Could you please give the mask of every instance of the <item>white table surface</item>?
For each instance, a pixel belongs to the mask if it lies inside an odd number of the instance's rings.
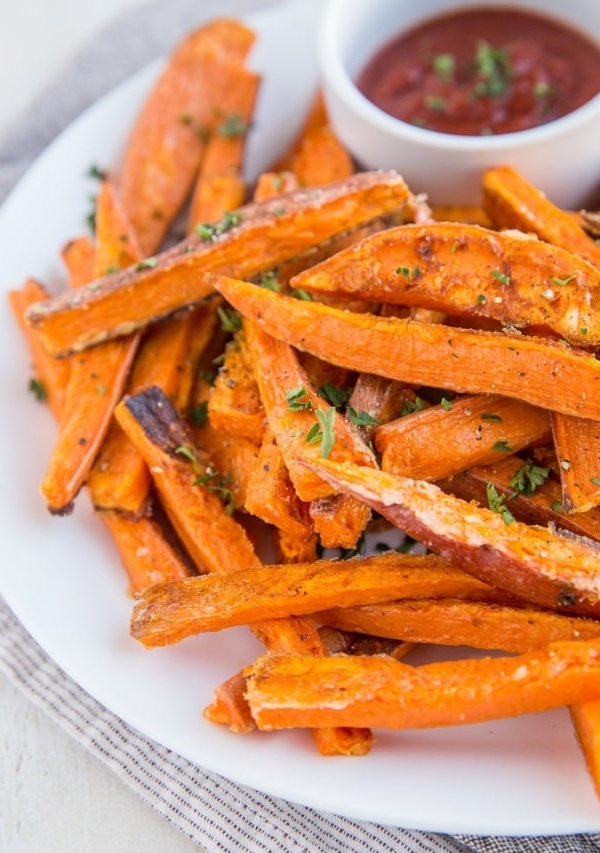
[[[133,794],[112,772],[76,743],[0,674],[0,852],[5,853],[120,853],[124,851],[164,851],[168,853],[188,853],[199,848]],[[0,138],[37,94],[52,81],[95,33],[126,10],[144,4],[142,0],[0,0]]]

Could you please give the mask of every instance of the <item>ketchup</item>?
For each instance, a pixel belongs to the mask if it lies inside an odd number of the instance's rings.
[[[572,112],[600,92],[600,47],[581,33],[551,18],[514,9],[493,7],[459,11],[429,19],[415,28],[400,34],[378,50],[360,74],[357,83],[359,90],[378,107],[395,117],[418,126],[440,132],[462,135],[504,134],[537,127]]]

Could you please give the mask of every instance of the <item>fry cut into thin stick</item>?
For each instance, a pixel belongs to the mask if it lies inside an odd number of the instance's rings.
[[[324,658],[269,656],[260,658],[247,672],[247,695],[252,714],[260,729],[269,730],[301,726],[346,725],[359,726],[368,721],[374,728],[395,729],[419,729],[451,725],[463,725],[592,701],[600,698],[600,641],[552,643],[544,649],[509,658],[481,658],[429,664],[416,667],[382,656],[335,656]]]
[[[525,401],[540,407],[600,420],[600,361],[586,352],[544,338],[501,332],[488,332],[356,313],[315,302],[295,299],[242,281],[214,275],[212,284],[238,310],[274,337],[340,366],[411,383],[468,393],[496,393]]]
[[[345,561],[322,560],[312,563],[297,563],[256,567],[221,577],[204,577],[151,589],[136,602],[131,621],[131,634],[148,647],[173,643],[196,633],[219,630],[236,625],[253,623],[266,618],[308,614],[331,607],[350,607],[356,604],[387,601],[406,597],[442,594],[441,590],[470,588],[443,559],[433,556],[392,554]]]
[[[354,494],[395,525],[437,553],[459,564],[477,577],[526,601],[554,609],[564,609],[574,615],[600,616],[600,565],[597,546],[584,540],[561,536],[549,529],[514,521],[508,524],[501,513],[469,503],[444,493],[433,484],[395,476],[373,469],[347,463],[337,464],[325,459],[318,462],[305,462],[338,490]]]
[[[31,307],[27,313],[28,322],[37,328],[46,347],[55,355],[64,355],[115,336],[125,334],[203,300],[213,292],[212,284],[205,274],[209,270],[250,277],[272,268],[283,261],[340,233],[402,208],[413,197],[398,173],[381,171],[358,174],[344,181],[324,187],[296,191],[283,199],[279,197],[239,208],[235,213],[208,227],[201,227],[176,246],[156,257],[148,258],[122,272],[103,277],[76,294],[60,294],[47,301]]]
[[[488,600],[476,601],[448,598],[425,599],[421,598],[345,608],[341,607],[315,615],[317,619],[325,624],[342,630],[353,631],[410,642],[457,646],[503,651],[509,653],[522,653],[562,640],[586,640],[600,637],[600,621],[568,616],[534,608]]]
[[[484,394],[475,396],[470,395],[407,415],[376,429],[374,438],[376,448],[382,455],[381,468],[392,473],[417,479],[435,480],[452,475],[472,466],[490,463],[530,445],[548,443],[551,435],[548,412],[513,399]]]
[[[598,300],[599,270],[572,252],[517,231],[495,232],[478,226],[455,223],[433,223],[426,225],[405,225],[379,232],[294,277],[291,286],[326,295],[430,308],[460,315],[494,318],[504,324],[550,331],[576,345],[585,346],[600,343]]]

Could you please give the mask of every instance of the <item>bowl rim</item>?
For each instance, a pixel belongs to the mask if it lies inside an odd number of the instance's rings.
[[[334,92],[338,98],[362,120],[388,135],[425,147],[451,151],[482,152],[498,152],[538,145],[550,139],[554,140],[583,128],[589,122],[600,119],[600,91],[588,101],[565,115],[533,128],[508,133],[473,136],[447,133],[416,126],[390,115],[374,104],[359,90],[344,64],[339,46],[336,17],[345,8],[343,0],[328,0],[322,15],[317,36],[317,56],[323,85]]]

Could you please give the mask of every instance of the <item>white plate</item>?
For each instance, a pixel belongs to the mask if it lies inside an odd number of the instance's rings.
[[[52,518],[46,511],[37,489],[55,433],[50,414],[27,394],[27,352],[4,299],[0,313],[0,396],[3,406],[0,447],[0,542],[0,590],[30,633],[70,676],[108,708],[149,737],[202,766],[238,782],[295,802],[352,817],[412,828],[480,834],[550,834],[600,830],[600,810],[565,711],[449,730],[379,733],[372,754],[361,759],[319,758],[306,731],[239,737],[203,720],[201,710],[211,699],[213,687],[248,662],[260,651],[256,642],[244,628],[191,639],[173,648],[146,651],[127,634],[132,601],[125,595],[126,581],[114,548],[82,494],[71,518]],[[158,70],[157,64],[116,89],[77,120],[35,163],[0,211],[0,288],[5,291],[32,275],[53,286],[61,279],[58,248],[82,230],[93,183],[85,176],[90,164],[114,165],[135,112]],[[292,136],[309,104],[316,81],[312,35],[321,0],[291,0],[250,17],[260,36],[254,55],[255,66],[264,73],[264,84],[249,157],[249,173],[258,173]]]

